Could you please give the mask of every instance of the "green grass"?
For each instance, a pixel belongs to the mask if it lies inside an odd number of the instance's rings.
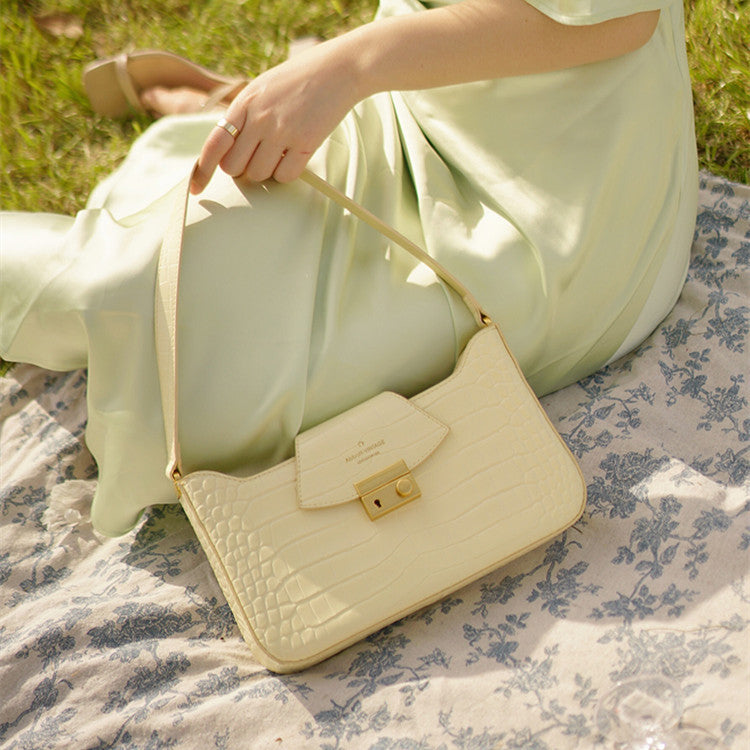
[[[686,31],[688,54],[693,85],[697,143],[702,168],[746,184],[750,183],[750,2],[746,0],[691,0],[686,3]]]
[[[0,209],[73,213],[81,207],[94,184],[120,161],[135,137],[150,123],[146,116],[119,123],[93,115],[81,86],[81,70],[87,62],[128,49],[147,48],[169,49],[222,72],[256,74],[285,58],[290,40],[311,35],[327,37],[372,18],[376,0],[140,0],[59,0],[48,2],[5,0],[0,4],[0,49],[2,53],[0,88]],[[83,35],[77,40],[51,36],[38,30],[33,17],[49,12],[65,12],[76,15],[83,24]]]
[[[0,167],[0,208],[72,213],[82,206],[92,186],[121,160],[133,140],[149,123],[146,117],[116,123],[91,114],[79,77],[84,63],[129,48],[165,48],[185,55],[217,70],[233,74],[246,70],[254,74],[285,58],[289,40],[306,35],[330,36],[372,17],[377,0],[121,0],[57,0],[53,2],[4,0],[0,6]],[[695,93],[698,143],[702,167],[737,181],[750,182],[750,61],[750,13],[748,0],[689,0],[687,8],[689,50]],[[83,35],[75,40],[43,34],[34,24],[34,16],[55,11],[72,13],[82,21]]]

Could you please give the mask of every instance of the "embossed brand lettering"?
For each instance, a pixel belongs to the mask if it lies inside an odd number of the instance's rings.
[[[385,439],[382,439],[366,446],[360,441],[357,446],[360,449],[344,458],[346,463],[355,462],[360,463],[377,454],[379,448],[385,445]]]

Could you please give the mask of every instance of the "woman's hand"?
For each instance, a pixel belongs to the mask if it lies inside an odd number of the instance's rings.
[[[212,130],[203,147],[190,191],[197,194],[204,189],[218,165],[231,176],[257,182],[273,177],[280,182],[287,182],[298,178],[312,155],[358,100],[355,71],[333,41],[316,46],[259,75],[237,95],[227,110],[225,119],[239,130],[236,139],[226,130],[217,126]]]
[[[458,3],[372,22],[313,48],[260,75],[237,96],[228,109],[226,119],[239,130],[236,140],[223,127],[214,128],[203,148],[191,189],[194,194],[204,189],[218,164],[230,175],[258,181],[273,177],[282,183],[299,177],[310,157],[356,102],[376,92],[431,88],[472,81],[545,72],[602,61],[633,51],[648,41],[658,23],[659,11],[647,11],[587,26],[564,25],[549,18],[523,0],[463,0]]]

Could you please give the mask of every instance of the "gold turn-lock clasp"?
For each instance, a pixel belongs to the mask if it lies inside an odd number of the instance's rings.
[[[355,488],[366,511],[371,520],[375,520],[392,511],[420,497],[421,492],[415,480],[404,461],[400,461],[362,481],[355,483]]]

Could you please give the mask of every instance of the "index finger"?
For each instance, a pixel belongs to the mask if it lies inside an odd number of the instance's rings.
[[[232,131],[240,131],[232,123],[222,118],[212,129],[203,146],[189,187],[192,194],[197,194],[203,191],[213,175],[214,171],[228,151],[233,147],[236,136],[236,132],[233,136]],[[225,126],[218,123],[226,122]]]

